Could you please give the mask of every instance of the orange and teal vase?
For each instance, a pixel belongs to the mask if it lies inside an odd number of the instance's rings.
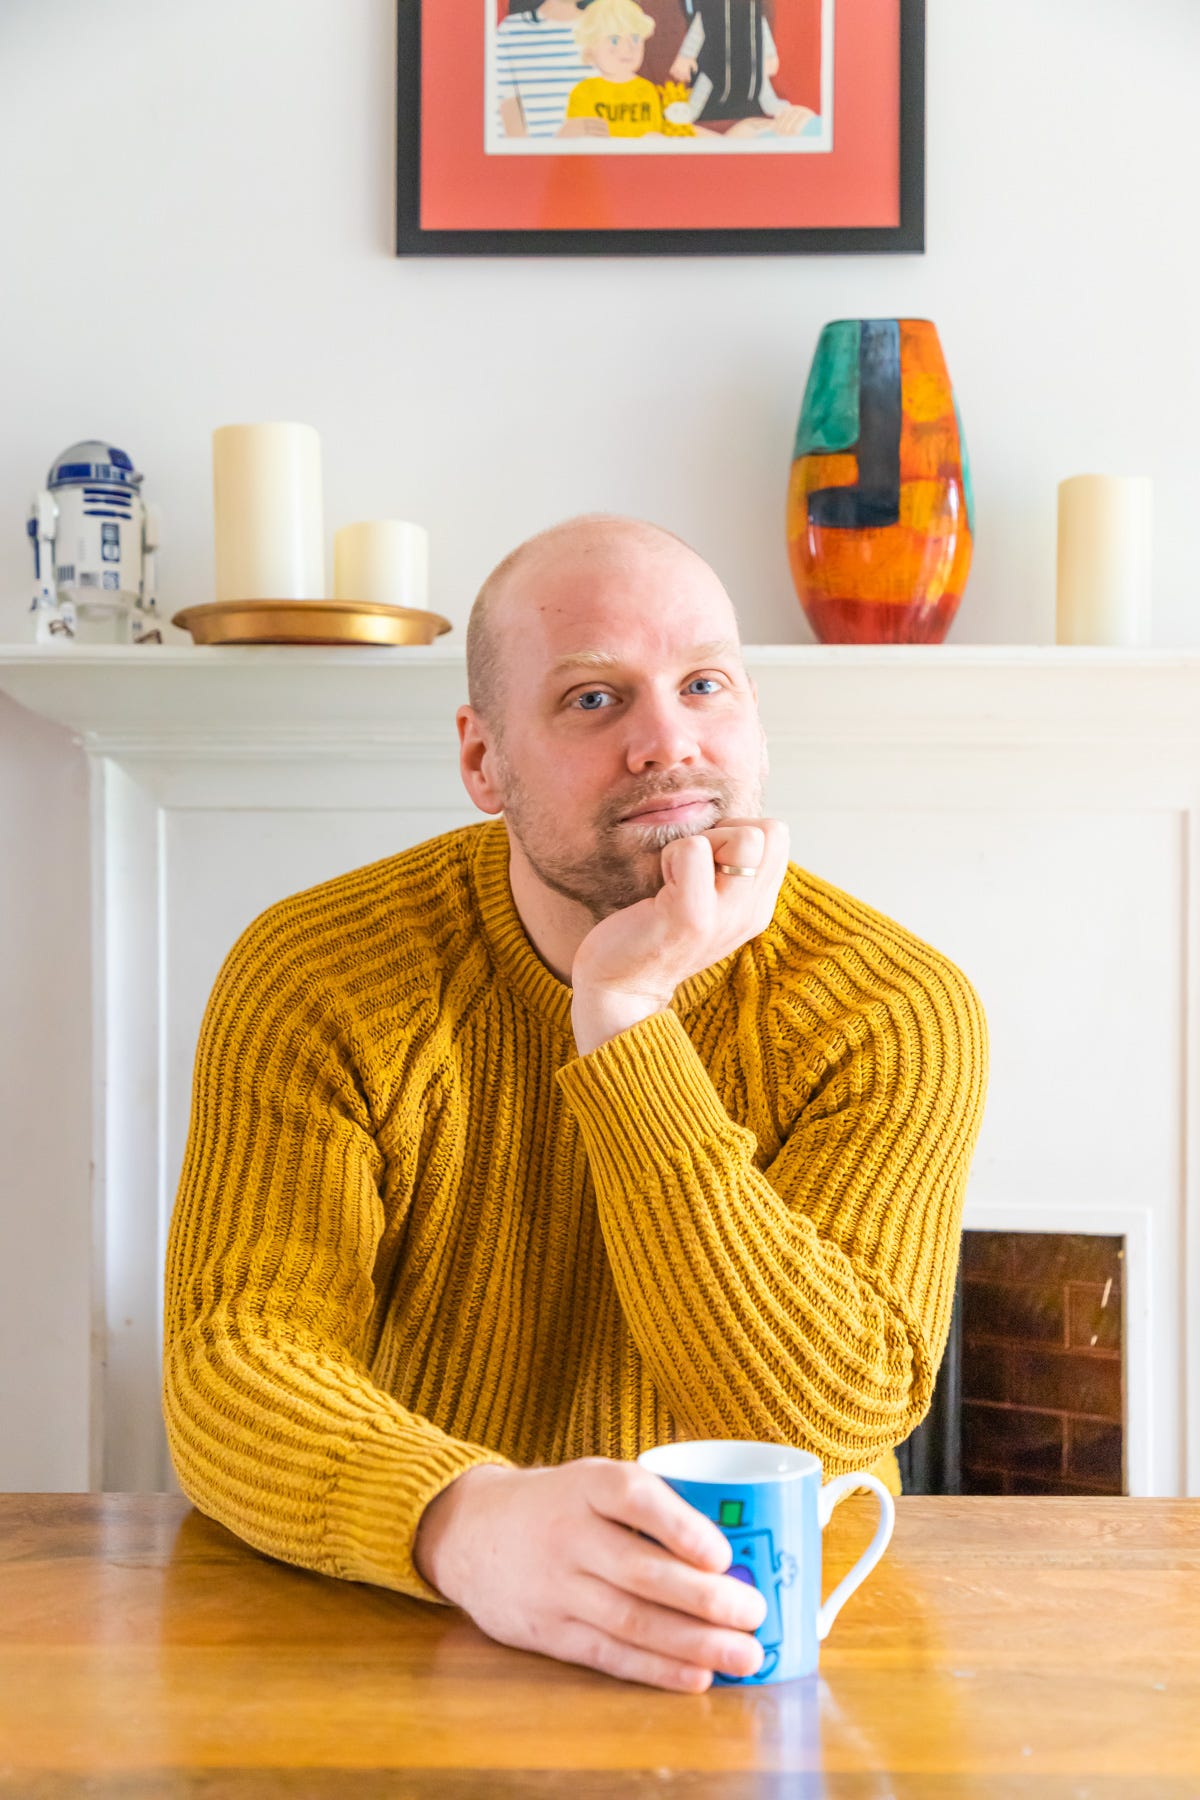
[[[929,320],[863,320],[830,322],[821,333],[807,384],[795,444],[787,501],[787,536],[792,575],[803,610],[821,643],[941,643],[961,601],[971,560],[974,531],[974,500],[968,457],[956,403],[935,326]]]

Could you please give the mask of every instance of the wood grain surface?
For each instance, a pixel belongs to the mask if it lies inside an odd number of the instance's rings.
[[[174,1495],[0,1495],[0,1794],[34,1800],[94,1795],[99,1800],[371,1800],[568,1795],[571,1800],[640,1800],[647,1795],[727,1800],[1200,1800],[1200,1500],[1057,1498],[902,1498],[890,1552],[837,1619],[815,1678],[772,1686],[672,1695],[492,1643],[461,1613],[267,1560]],[[838,1508],[826,1535],[826,1592],[870,1537],[874,1504],[855,1497]]]

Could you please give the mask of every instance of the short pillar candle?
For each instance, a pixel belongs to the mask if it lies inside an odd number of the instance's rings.
[[[320,439],[314,427],[298,423],[260,423],[222,426],[213,431],[213,473],[216,600],[220,601],[269,599],[318,600],[326,598],[324,531]]]
[[[1150,631],[1153,484],[1150,478],[1084,474],[1067,478],[1058,487],[1057,601],[1057,642],[1076,645],[1134,645],[1148,643]]]
[[[428,572],[428,532],[418,524],[397,520],[368,520],[345,525],[334,534],[334,597],[338,599],[392,605],[422,610],[427,608]]]

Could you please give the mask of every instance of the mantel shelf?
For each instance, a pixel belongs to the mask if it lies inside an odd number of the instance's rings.
[[[464,644],[407,647],[0,645],[0,693],[65,728],[90,753],[120,756],[288,755],[317,749],[348,754],[444,742],[466,693]],[[1200,743],[1200,649],[1023,646],[745,645],[744,654],[770,740],[803,743],[1022,743],[1125,739]]]

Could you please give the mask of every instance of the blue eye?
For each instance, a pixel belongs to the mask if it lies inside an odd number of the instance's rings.
[[[719,687],[719,683],[716,682],[715,678],[705,677],[698,677],[693,679],[696,681],[704,681],[710,683],[710,686]]]
[[[587,692],[577,697],[577,703],[581,703],[586,700],[594,697],[603,698],[609,698],[602,690],[590,690]],[[603,710],[603,708],[589,707],[581,707],[582,710],[592,711],[599,710]]]

